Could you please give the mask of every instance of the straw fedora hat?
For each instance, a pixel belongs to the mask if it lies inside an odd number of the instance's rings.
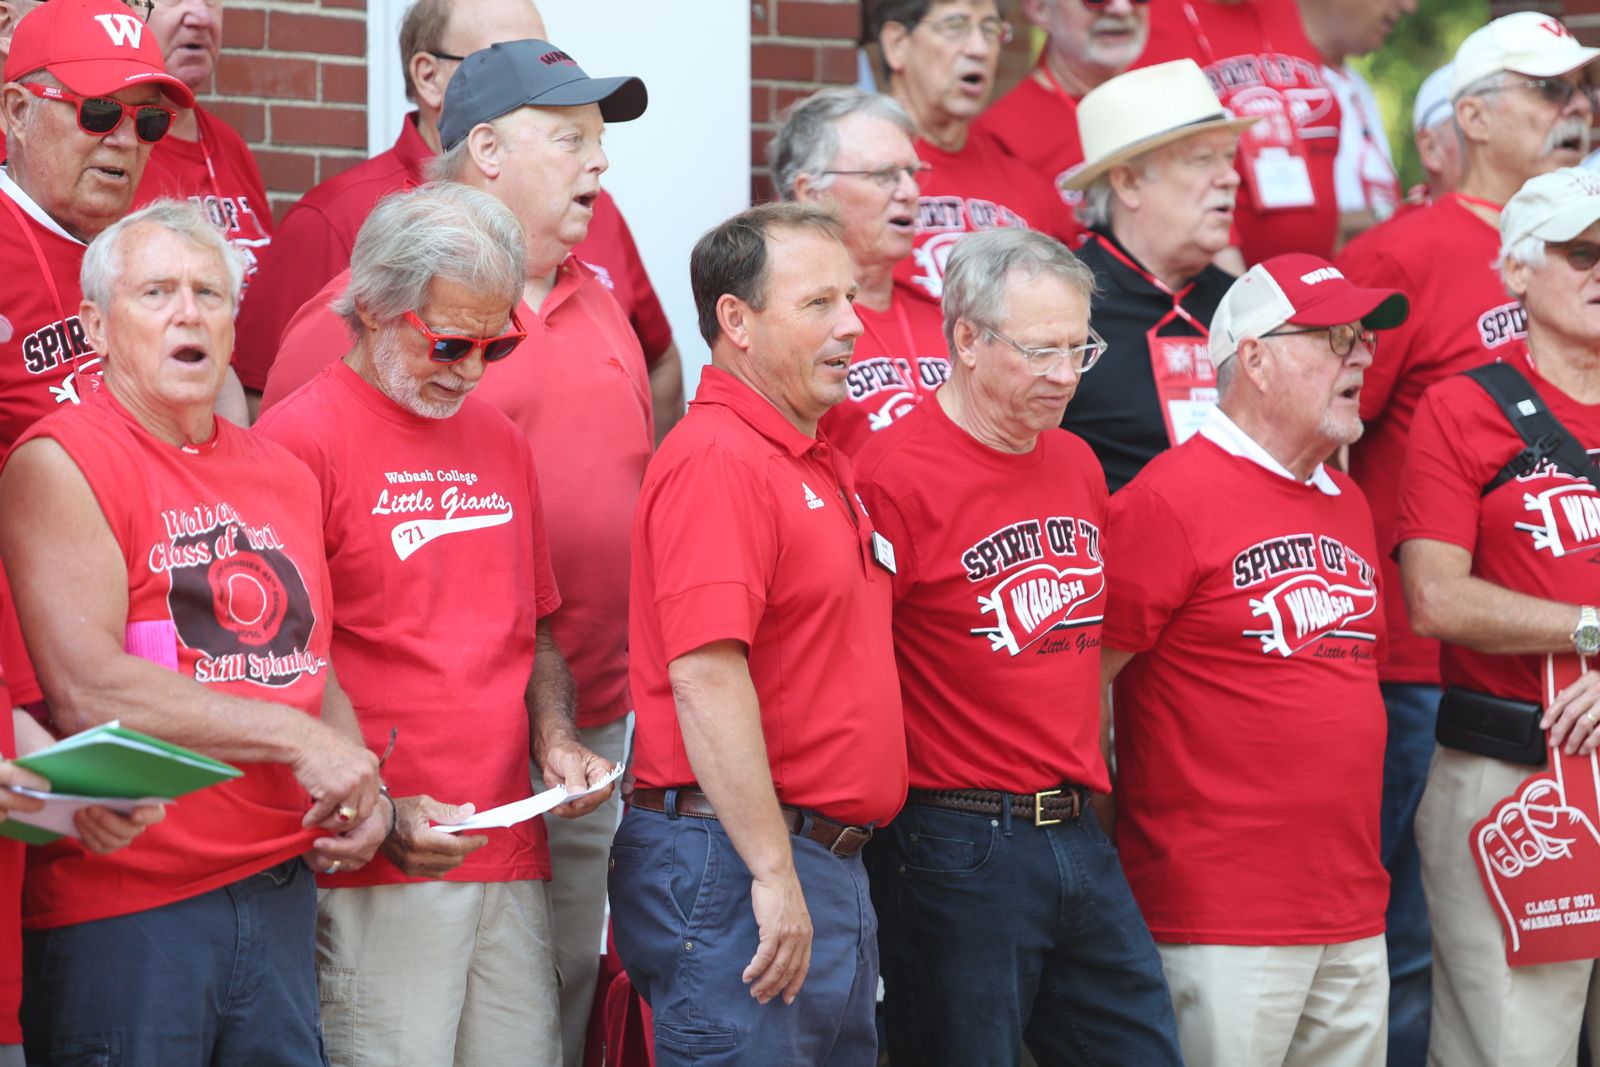
[[[1136,69],[1113,78],[1084,95],[1076,112],[1086,162],[1062,184],[1068,190],[1081,190],[1110,169],[1139,154],[1198,133],[1214,130],[1244,131],[1260,118],[1236,118],[1222,106],[1201,68],[1191,59],[1183,59]]]

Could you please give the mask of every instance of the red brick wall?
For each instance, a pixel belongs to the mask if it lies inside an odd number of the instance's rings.
[[[361,161],[366,155],[366,0],[229,0],[225,8],[224,45],[211,93],[202,95],[203,103],[235,127],[254,149],[275,212],[279,218],[298,196],[313,185]]]
[[[779,123],[779,115],[787,106],[825,85],[855,83],[857,74],[857,44],[861,27],[861,0],[753,0],[751,7],[751,31],[752,197],[757,201],[772,199],[774,194],[766,163],[766,147]]]

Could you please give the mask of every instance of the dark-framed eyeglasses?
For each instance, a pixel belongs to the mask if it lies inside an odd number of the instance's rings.
[[[123,0],[123,3],[143,21],[148,22],[155,6],[154,0]]]
[[[136,135],[141,142],[152,144],[159,141],[166,135],[177,112],[173,109],[156,104],[129,105],[108,97],[84,97],[53,86],[30,82],[24,84],[25,88],[37,97],[76,105],[78,125],[83,132],[92,136],[105,137],[114,132],[128,115],[133,115]]]
[[[1378,345],[1378,336],[1375,331],[1364,328],[1358,324],[1344,324],[1336,326],[1327,327],[1273,330],[1261,336],[1266,337],[1304,335],[1322,333],[1327,334],[1329,347],[1335,355],[1342,359],[1348,357],[1354,350],[1356,342],[1360,341],[1370,353],[1375,353]]]
[[[1535,92],[1545,101],[1558,109],[1564,109],[1575,93],[1581,92],[1590,105],[1591,110],[1596,110],[1598,104],[1595,87],[1586,83],[1576,84],[1563,78],[1538,78],[1515,80],[1504,84],[1487,87],[1478,91],[1477,95],[1513,90],[1521,90]]]
[[[472,337],[435,332],[422,321],[414,311],[406,311],[401,317],[421,333],[430,343],[429,358],[436,363],[452,364],[470,356],[473,351],[481,349],[485,363],[496,362],[509,356],[526,337],[526,333],[513,309],[510,319],[512,329],[495,337]]]
[[[991,336],[1008,346],[1022,356],[1032,374],[1043,377],[1055,372],[1065,363],[1070,363],[1076,373],[1084,374],[1097,363],[1108,347],[1108,343],[1091,327],[1088,331],[1090,340],[1086,343],[1066,348],[1050,347],[1031,348],[1020,344],[992,326],[979,323],[981,327]]]
[[[430,55],[437,59],[458,62],[464,62],[465,58],[464,56],[438,51],[427,51],[426,54]]]
[[[828,170],[821,172],[825,175],[833,175],[856,176],[870,179],[882,188],[888,190],[896,187],[902,174],[911,179],[913,183],[917,182],[918,176],[932,170],[932,165],[920,161],[913,164],[892,164],[872,170]]]
[[[1552,251],[1561,256],[1570,268],[1577,272],[1588,273],[1600,262],[1600,245],[1588,242],[1552,243],[1547,242],[1547,250]]]
[[[1013,29],[1009,22],[996,16],[975,19],[968,14],[956,14],[937,19],[923,18],[912,26],[925,25],[937,35],[947,41],[965,41],[976,27],[988,43],[1004,46],[1013,39]]]

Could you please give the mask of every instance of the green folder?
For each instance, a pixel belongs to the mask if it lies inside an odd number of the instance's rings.
[[[133,799],[149,797],[175,798],[223,781],[242,776],[243,772],[231,765],[111,722],[79,733],[14,762],[47,778],[54,793],[82,796]],[[55,839],[55,835],[8,820],[0,822],[0,834],[38,844]]]

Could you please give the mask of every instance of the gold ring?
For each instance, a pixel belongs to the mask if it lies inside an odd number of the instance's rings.
[[[340,822],[349,822],[353,820],[357,813],[357,808],[348,805],[338,807],[337,814]]]
[[[1595,725],[1597,720],[1594,712],[1592,710],[1583,714],[1582,718],[1591,728]]]

